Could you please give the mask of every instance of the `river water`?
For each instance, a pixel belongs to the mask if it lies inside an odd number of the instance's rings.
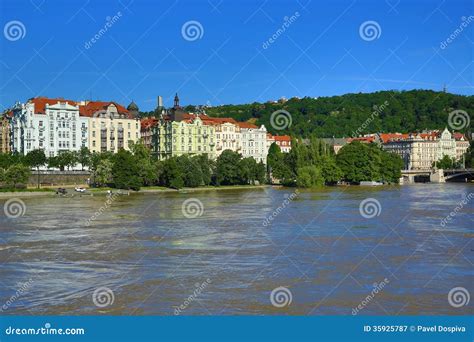
[[[108,198],[104,195],[63,198],[22,198],[25,204],[25,215],[15,218],[0,215],[0,308],[4,314],[65,315],[102,314],[125,315],[213,315],[274,314],[278,315],[425,314],[465,315],[472,313],[472,302],[465,306],[465,294],[474,295],[473,184],[416,184],[399,187],[332,187],[315,191],[269,188],[152,194],[137,194]],[[453,288],[464,288],[458,296],[448,295]],[[442,220],[452,212],[451,220]]]

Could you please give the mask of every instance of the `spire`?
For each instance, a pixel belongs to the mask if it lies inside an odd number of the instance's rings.
[[[174,99],[174,107],[175,109],[179,108],[179,98],[177,93],[176,92]]]

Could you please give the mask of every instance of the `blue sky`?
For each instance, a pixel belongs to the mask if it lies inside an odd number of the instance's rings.
[[[162,1],[140,0],[100,1],[0,0],[0,23],[4,33],[0,38],[0,109],[4,109],[18,100],[23,101],[34,96],[62,97],[73,99],[115,100],[126,105],[133,99],[143,111],[154,109],[157,95],[163,95],[166,106],[170,106],[175,92],[179,92],[183,104],[235,104],[297,96],[328,96],[354,92],[369,92],[381,90],[421,88],[439,90],[446,84],[449,92],[473,95],[473,66],[474,16],[473,1],[402,0],[356,1],[347,0],[325,1],[248,1],[198,0]],[[361,34],[360,27],[366,22],[375,29],[375,36]],[[183,28],[188,22],[198,30],[197,36],[183,34]],[[19,36],[12,30],[18,21],[22,25]],[[455,38],[442,49],[441,45],[453,33]],[[109,19],[113,21],[105,32],[100,33]],[[464,21],[466,25],[456,34]],[[95,35],[100,38],[91,43]]]

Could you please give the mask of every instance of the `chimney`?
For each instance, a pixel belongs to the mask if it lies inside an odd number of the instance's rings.
[[[157,106],[159,109],[163,108],[163,100],[162,96],[158,96],[157,99]]]

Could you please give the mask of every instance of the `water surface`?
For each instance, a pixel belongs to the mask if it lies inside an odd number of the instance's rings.
[[[457,309],[448,303],[448,292],[455,287],[464,287],[474,296],[473,273],[474,246],[473,217],[474,207],[471,199],[444,227],[441,222],[474,188],[467,184],[422,184],[399,187],[335,187],[314,191],[300,191],[295,200],[288,200],[296,189],[277,189],[229,190],[183,193],[141,194],[116,197],[109,206],[105,196],[62,198],[23,198],[26,205],[26,215],[15,219],[0,215],[0,307],[6,303],[3,314],[79,315],[91,314],[148,315],[172,315],[176,313],[191,315],[289,314],[294,315],[349,315],[374,290],[374,284],[386,283],[382,290],[364,304],[360,314],[394,315],[399,314],[460,315],[472,313],[472,302]],[[291,293],[291,303],[281,308],[272,305],[270,298],[272,289],[285,286]],[[114,302],[104,307],[97,307],[92,300],[94,291],[105,286],[113,292]],[[376,199],[380,204],[379,216],[364,218],[359,211],[360,202],[368,198]],[[202,204],[202,216],[187,218],[183,213],[183,202],[191,198],[198,199]],[[264,220],[273,213],[275,218],[267,225]]]

